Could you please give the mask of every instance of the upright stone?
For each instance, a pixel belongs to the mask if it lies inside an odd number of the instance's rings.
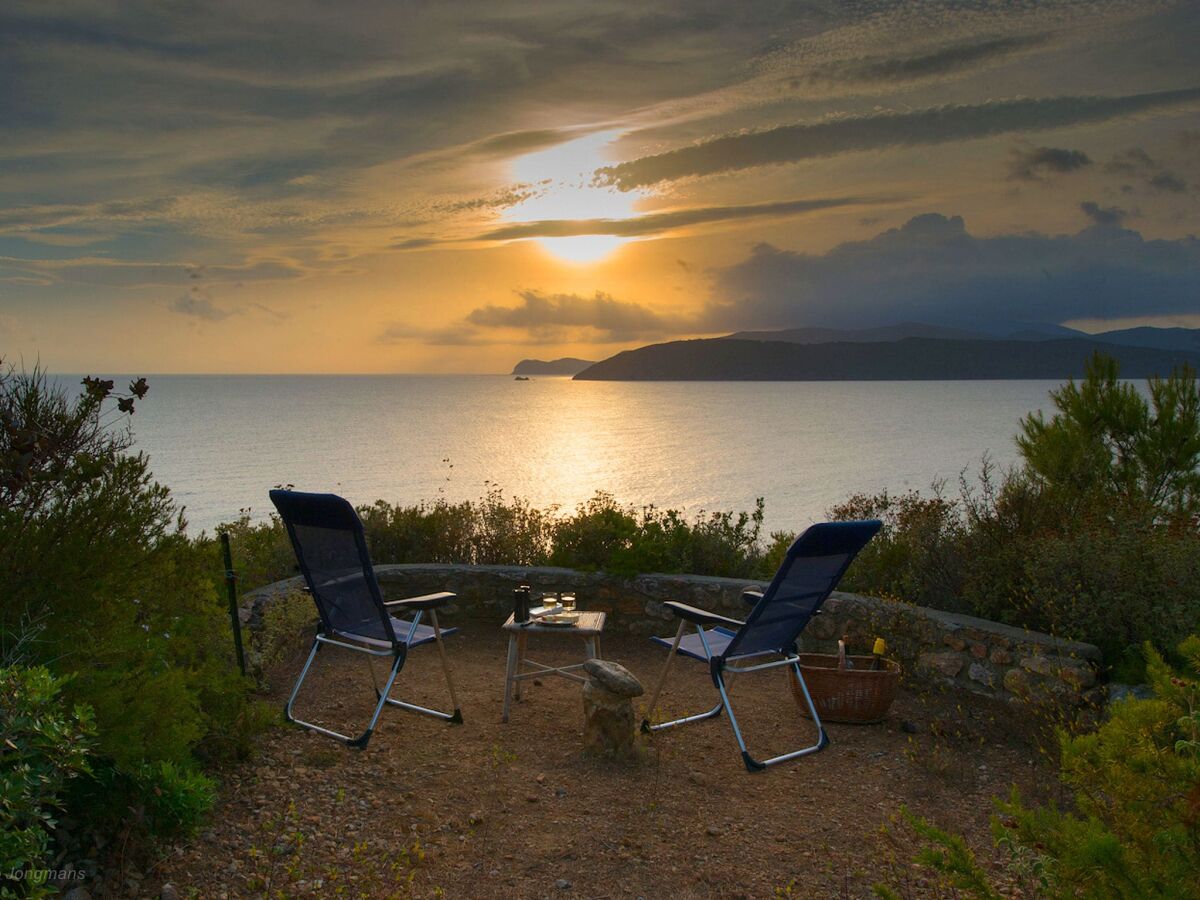
[[[634,753],[636,736],[632,698],[639,696],[645,691],[637,678],[624,667],[608,661],[588,660],[583,667],[592,678],[583,685],[584,727],[584,751],[610,756],[624,757]]]

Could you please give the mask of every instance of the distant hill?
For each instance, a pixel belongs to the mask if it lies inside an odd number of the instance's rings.
[[[897,325],[856,329],[846,329],[807,327],[770,331],[743,331],[729,335],[724,339],[764,341],[777,341],[800,344],[815,344],[841,342],[858,342],[865,343],[888,342],[911,338],[954,339],[984,339],[984,334],[955,328],[919,323],[902,323]]]
[[[1122,345],[1154,348],[1168,350],[1181,350],[1200,351],[1200,329],[1138,327],[1101,333],[1089,336],[1093,339]]]
[[[595,363],[591,361],[569,357],[548,361],[533,359],[526,359],[519,362],[514,368],[510,374],[528,376],[535,375],[548,376],[557,375],[574,376]]]
[[[1200,360],[1200,352],[1131,347],[1084,339],[1029,341],[995,340],[946,340],[911,338],[888,342],[838,342],[814,344],[717,338],[658,344],[620,353],[575,375],[578,380],[914,380],[1059,379],[1082,376],[1086,362],[1096,350],[1119,359],[1122,375],[1133,379],[1167,373],[1184,362],[1196,367]]]

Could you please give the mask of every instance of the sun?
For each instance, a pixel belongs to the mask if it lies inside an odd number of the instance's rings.
[[[635,205],[642,195],[636,191],[622,192],[592,184],[594,170],[608,163],[602,154],[603,149],[621,134],[617,130],[595,133],[517,158],[512,164],[513,176],[520,182],[543,187],[536,195],[507,209],[504,218],[514,223],[561,222],[568,231],[570,224],[587,221],[628,219],[636,216]],[[633,239],[599,232],[537,238],[536,243],[553,256],[568,263],[586,264],[600,262]]]
[[[588,264],[598,262],[604,259],[621,246],[629,242],[629,239],[608,235],[580,235],[567,237],[543,238],[537,239],[537,243],[554,257],[571,263]]]

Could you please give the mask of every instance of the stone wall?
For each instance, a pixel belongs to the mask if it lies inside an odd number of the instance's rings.
[[[1102,689],[1096,687],[1096,673],[1101,657],[1097,647],[979,619],[866,596],[835,592],[802,636],[802,650],[834,653],[838,637],[848,636],[851,653],[868,653],[876,635],[887,639],[890,656],[899,659],[910,678],[1004,700],[1051,700],[1072,707],[1093,707],[1102,697]],[[607,629],[642,635],[672,635],[677,621],[662,604],[672,599],[741,619],[748,610],[740,595],[745,586],[765,588],[767,583],[705,576],[649,574],[626,578],[559,568],[414,564],[376,566],[376,575],[388,600],[441,590],[453,591],[460,598],[442,616],[448,622],[471,620],[499,623],[511,612],[511,591],[520,583],[530,584],[535,592],[574,590],[582,608],[608,612]],[[301,578],[290,578],[245,595],[241,617],[252,630],[262,621],[262,610],[275,599],[302,589]]]

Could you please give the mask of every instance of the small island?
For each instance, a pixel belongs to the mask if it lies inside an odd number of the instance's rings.
[[[510,374],[516,376],[573,376],[595,364],[595,361],[566,357],[548,361],[533,359],[523,359],[514,368]]]

